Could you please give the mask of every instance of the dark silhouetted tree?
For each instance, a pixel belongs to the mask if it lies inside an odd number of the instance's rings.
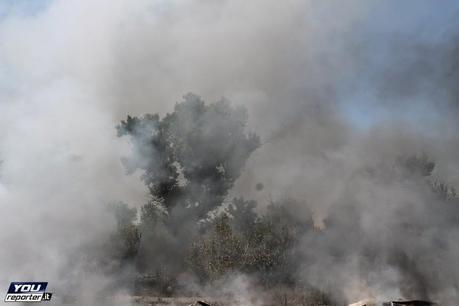
[[[161,120],[158,114],[152,115],[148,114],[142,117],[129,117],[117,127],[119,136],[129,135],[132,142],[134,151],[132,157],[123,161],[129,173],[139,169],[143,171],[142,178],[149,190],[153,198],[165,208],[168,214],[173,214],[176,206],[187,210],[187,217],[193,216],[195,220],[205,217],[207,213],[220,205],[235,181],[240,175],[246,161],[250,155],[260,144],[259,137],[254,134],[247,134],[245,130],[248,117],[245,108],[233,108],[225,98],[215,103],[206,105],[199,96],[192,94],[186,94],[183,102],[176,104],[174,112],[168,114]]]
[[[246,162],[252,152],[260,146],[260,141],[257,135],[246,132],[247,113],[244,107],[232,107],[228,101],[224,99],[214,103],[207,104],[198,96],[190,93],[184,96],[184,101],[175,105],[174,111],[161,118],[158,114],[148,114],[141,117],[128,117],[117,126],[118,137],[128,136],[133,146],[132,156],[122,160],[129,174],[139,169],[142,173],[142,179],[148,188],[152,200],[141,208],[140,229],[142,233],[141,253],[142,261],[151,265],[151,258],[155,256],[157,264],[170,266],[174,269],[181,269],[183,252],[189,247],[199,227],[198,222],[207,218],[209,213],[221,206],[228,193],[241,173]]]

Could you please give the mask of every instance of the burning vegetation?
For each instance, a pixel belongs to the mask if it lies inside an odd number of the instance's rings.
[[[0,287],[7,288],[11,281],[48,281],[54,304],[81,306],[171,305],[178,306],[203,303],[218,306],[401,306],[459,305],[459,153],[459,30],[458,22],[459,2],[357,0],[345,5],[339,0],[188,0],[78,0],[14,1],[0,1],[0,216]]]
[[[436,164],[426,155],[398,156],[388,168],[365,166],[357,175],[368,182],[380,182],[394,188],[398,184],[409,190],[414,188],[431,202],[420,211],[411,203],[404,207],[395,207],[396,219],[388,215],[383,227],[373,224],[379,235],[396,235],[397,239],[388,244],[380,240],[369,239],[363,227],[365,206],[358,210],[354,203],[348,200],[333,209],[318,229],[312,209],[309,213],[295,213],[302,204],[298,199],[274,200],[261,211],[257,209],[257,202],[240,197],[228,198],[229,192],[240,175],[249,156],[260,147],[259,136],[246,132],[247,114],[243,108],[233,108],[226,99],[208,105],[198,96],[189,93],[181,103],[176,104],[174,111],[161,119],[158,115],[146,115],[142,117],[129,117],[117,127],[119,137],[128,136],[133,145],[132,156],[122,160],[129,174],[139,169],[150,194],[150,201],[142,206],[139,212],[123,203],[113,204],[111,208],[117,220],[117,229],[110,240],[108,261],[113,268],[112,273],[122,273],[126,267],[133,267],[133,278],[125,278],[124,282],[136,295],[170,297],[221,294],[229,277],[240,275],[248,276],[248,286],[259,292],[267,292],[281,288],[286,288],[284,305],[335,305],[347,301],[345,292],[337,289],[340,282],[346,282],[346,275],[340,273],[328,284],[313,279],[329,277],[327,268],[345,267],[348,260],[355,260],[362,270],[359,277],[370,283],[375,281],[364,276],[379,273],[381,269],[397,270],[399,294],[404,297],[428,298],[437,296],[433,283],[442,281],[440,275],[430,274],[432,266],[425,266],[423,262],[435,265],[434,257],[425,257],[430,248],[421,238],[428,234],[435,242],[440,253],[446,251],[444,243],[444,224],[458,224],[459,201],[453,188],[431,176]],[[381,305],[428,305],[420,301],[406,302],[390,302]],[[432,220],[442,220],[435,228],[423,217],[427,212]],[[268,298],[257,298],[262,305],[272,305]],[[308,266],[320,267],[324,270],[309,270]],[[257,192],[261,183],[254,183],[253,189]],[[326,256],[326,262],[316,256]],[[377,305],[357,303],[352,305]],[[317,272],[324,275],[310,275]]]

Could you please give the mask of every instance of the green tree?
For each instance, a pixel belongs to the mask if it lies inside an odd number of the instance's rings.
[[[184,96],[184,101],[175,105],[174,112],[168,114],[162,119],[157,115],[148,114],[142,117],[129,117],[117,127],[118,136],[129,136],[133,145],[133,156],[123,161],[129,173],[139,169],[143,171],[142,178],[148,188],[153,199],[162,205],[170,217],[180,217],[182,209],[186,209],[186,218],[193,217],[194,221],[204,218],[208,212],[221,205],[229,190],[240,175],[246,161],[250,155],[260,144],[259,138],[256,134],[246,133],[245,129],[248,117],[245,108],[233,108],[227,100],[223,99],[215,103],[207,104],[198,96],[190,93]]]
[[[243,264],[243,252],[241,239],[233,232],[228,215],[224,214],[216,218],[214,226],[207,239],[199,241],[193,245],[189,259],[191,267],[201,279],[202,281],[218,279],[227,273],[240,269]]]
[[[210,212],[220,207],[242,171],[246,161],[254,150],[260,146],[260,141],[257,135],[245,131],[248,117],[244,107],[232,107],[228,101],[224,99],[207,105],[198,95],[186,94],[183,102],[175,105],[174,111],[161,118],[158,114],[148,114],[141,117],[128,117],[117,126],[118,137],[128,136],[133,146],[132,155],[122,160],[129,174],[139,169],[142,174],[142,179],[150,192],[151,200],[141,208],[139,227],[142,235],[138,265],[143,271],[166,267],[171,273],[180,272],[184,264],[183,254],[189,249],[191,242],[195,240],[202,220],[206,219]]]
[[[267,207],[267,211],[261,218],[254,214],[253,209],[256,202],[234,199],[233,204],[234,208],[230,208],[232,218],[224,214],[213,220],[213,228],[194,243],[189,254],[189,267],[200,276],[202,281],[217,279],[230,272],[240,271],[257,277],[265,286],[272,286],[280,283],[292,285],[295,281],[294,276],[300,262],[296,247],[300,238],[308,231],[312,229],[312,218],[300,219],[290,212],[289,206],[294,204],[290,201],[285,201],[281,203],[273,203]]]
[[[137,214],[136,208],[130,208],[127,204],[120,202],[114,203],[109,206],[115,217],[116,221],[116,229],[114,233],[112,233],[111,240],[111,253],[114,258],[121,261],[132,260],[137,254],[140,241],[140,234],[135,221]]]
[[[295,214],[291,206],[296,205],[295,202],[286,200],[280,203],[272,203],[268,206],[265,214],[256,221],[251,231],[245,232],[244,239],[245,244],[244,249],[244,272],[257,274],[262,283],[269,286],[280,283],[289,284],[294,282],[293,276],[298,268],[297,264],[300,262],[296,247],[300,238],[308,231],[312,229],[312,217],[299,219]]]

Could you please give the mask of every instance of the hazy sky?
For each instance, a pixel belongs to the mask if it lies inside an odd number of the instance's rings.
[[[455,33],[458,23],[458,15],[459,3],[455,1],[375,1],[371,6],[361,24],[353,29],[361,36],[358,40],[368,50],[366,54],[369,58],[367,65],[361,70],[358,79],[359,86],[358,90],[352,91],[345,97],[345,101],[342,105],[344,111],[358,127],[369,127],[376,121],[384,120],[394,116],[417,124],[428,118],[435,120],[439,119],[431,108],[420,101],[414,107],[414,111],[401,111],[397,108],[387,108],[381,104],[367,80],[375,74],[379,74],[385,65],[389,65],[387,58],[394,57],[392,39],[411,40],[417,43],[423,42],[427,44],[440,42],[450,38],[451,32]],[[401,52],[409,52],[403,56],[409,57],[412,50],[408,49]],[[406,102],[402,100],[400,104]]]
[[[350,7],[365,7],[364,13],[359,13],[358,18],[350,23],[346,24],[347,29],[343,32],[355,32],[352,36],[353,44],[361,44],[366,48],[365,55],[367,59],[365,66],[360,68],[357,78],[352,80],[359,85],[340,97],[343,112],[357,127],[367,128],[375,122],[394,116],[403,116],[407,114],[382,107],[368,83],[368,78],[373,74],[378,73],[379,69],[386,64],[385,57],[390,57],[391,47],[388,43],[393,37],[400,36],[414,37],[417,41],[434,42],[440,41],[457,25],[459,2],[452,0],[447,1],[354,1],[344,4],[333,1],[323,2],[319,5],[313,3],[315,17],[318,23],[328,23],[335,18],[340,19],[341,15],[335,15],[343,6]],[[2,0],[0,4],[0,20],[11,19],[33,20],[46,13],[56,2],[51,0],[36,1],[22,0]],[[0,72],[1,87],[7,92],[21,86],[20,81],[15,78],[16,72],[9,65],[4,63]],[[153,0],[151,1],[142,1],[140,5],[153,11],[156,16],[173,11],[175,6],[180,6],[174,1]],[[416,114],[410,113],[411,118],[405,119],[418,121],[433,111],[420,106]],[[60,27],[56,23],[53,29],[54,35],[65,35],[66,27]],[[83,16],[79,22],[84,22]],[[343,87],[349,85],[344,82]],[[176,95],[170,99],[177,99]],[[192,91],[197,89],[187,88]],[[107,1],[105,5],[111,5]]]

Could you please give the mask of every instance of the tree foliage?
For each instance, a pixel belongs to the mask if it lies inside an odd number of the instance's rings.
[[[279,283],[286,284],[294,282],[292,278],[297,268],[295,258],[295,247],[303,234],[312,228],[312,220],[307,220],[306,222],[297,220],[285,207],[289,205],[288,200],[284,203],[273,203],[269,205],[265,214],[259,217],[253,210],[257,203],[239,198],[233,200],[234,207],[230,209],[232,217],[224,213],[215,219],[212,227],[209,232],[202,236],[194,243],[189,256],[189,266],[200,277],[201,281],[210,281],[221,277],[228,273],[237,271],[257,276],[261,283],[268,286]]]
[[[123,162],[130,173],[138,169],[143,171],[142,179],[149,189],[151,196],[163,205],[168,213],[172,214],[177,211],[176,207],[187,209],[187,218],[193,217],[197,220],[205,217],[207,213],[220,205],[235,181],[240,175],[246,161],[250,155],[260,144],[259,137],[254,134],[246,133],[247,114],[244,108],[233,108],[227,100],[223,99],[215,103],[207,104],[198,96],[190,93],[185,96],[183,102],[176,104],[174,111],[161,119],[158,114],[153,115],[149,114],[142,117],[134,117],[128,116],[117,128],[119,136],[128,135],[133,145],[133,156]]]
[[[111,241],[111,253],[112,257],[121,261],[131,260],[134,259],[137,254],[140,241],[140,234],[137,226],[134,222],[138,211],[134,208],[130,208],[127,204],[120,202],[109,205],[116,219],[116,231],[112,234]]]
[[[207,104],[198,96],[190,93],[184,96],[184,100],[176,104],[173,112],[167,114],[162,118],[157,114],[149,114],[139,117],[128,117],[117,126],[118,137],[128,136],[132,144],[132,155],[122,160],[129,174],[140,169],[142,179],[149,190],[150,200],[141,208],[139,228],[142,234],[137,265],[143,270],[153,270],[166,267],[169,271],[179,271],[185,265],[184,254],[199,231],[199,222],[205,220],[211,211],[217,210],[223,203],[234,183],[240,175],[247,160],[254,150],[260,146],[260,141],[257,135],[245,131],[248,118],[245,108],[231,106],[227,100],[222,99],[214,103]]]

